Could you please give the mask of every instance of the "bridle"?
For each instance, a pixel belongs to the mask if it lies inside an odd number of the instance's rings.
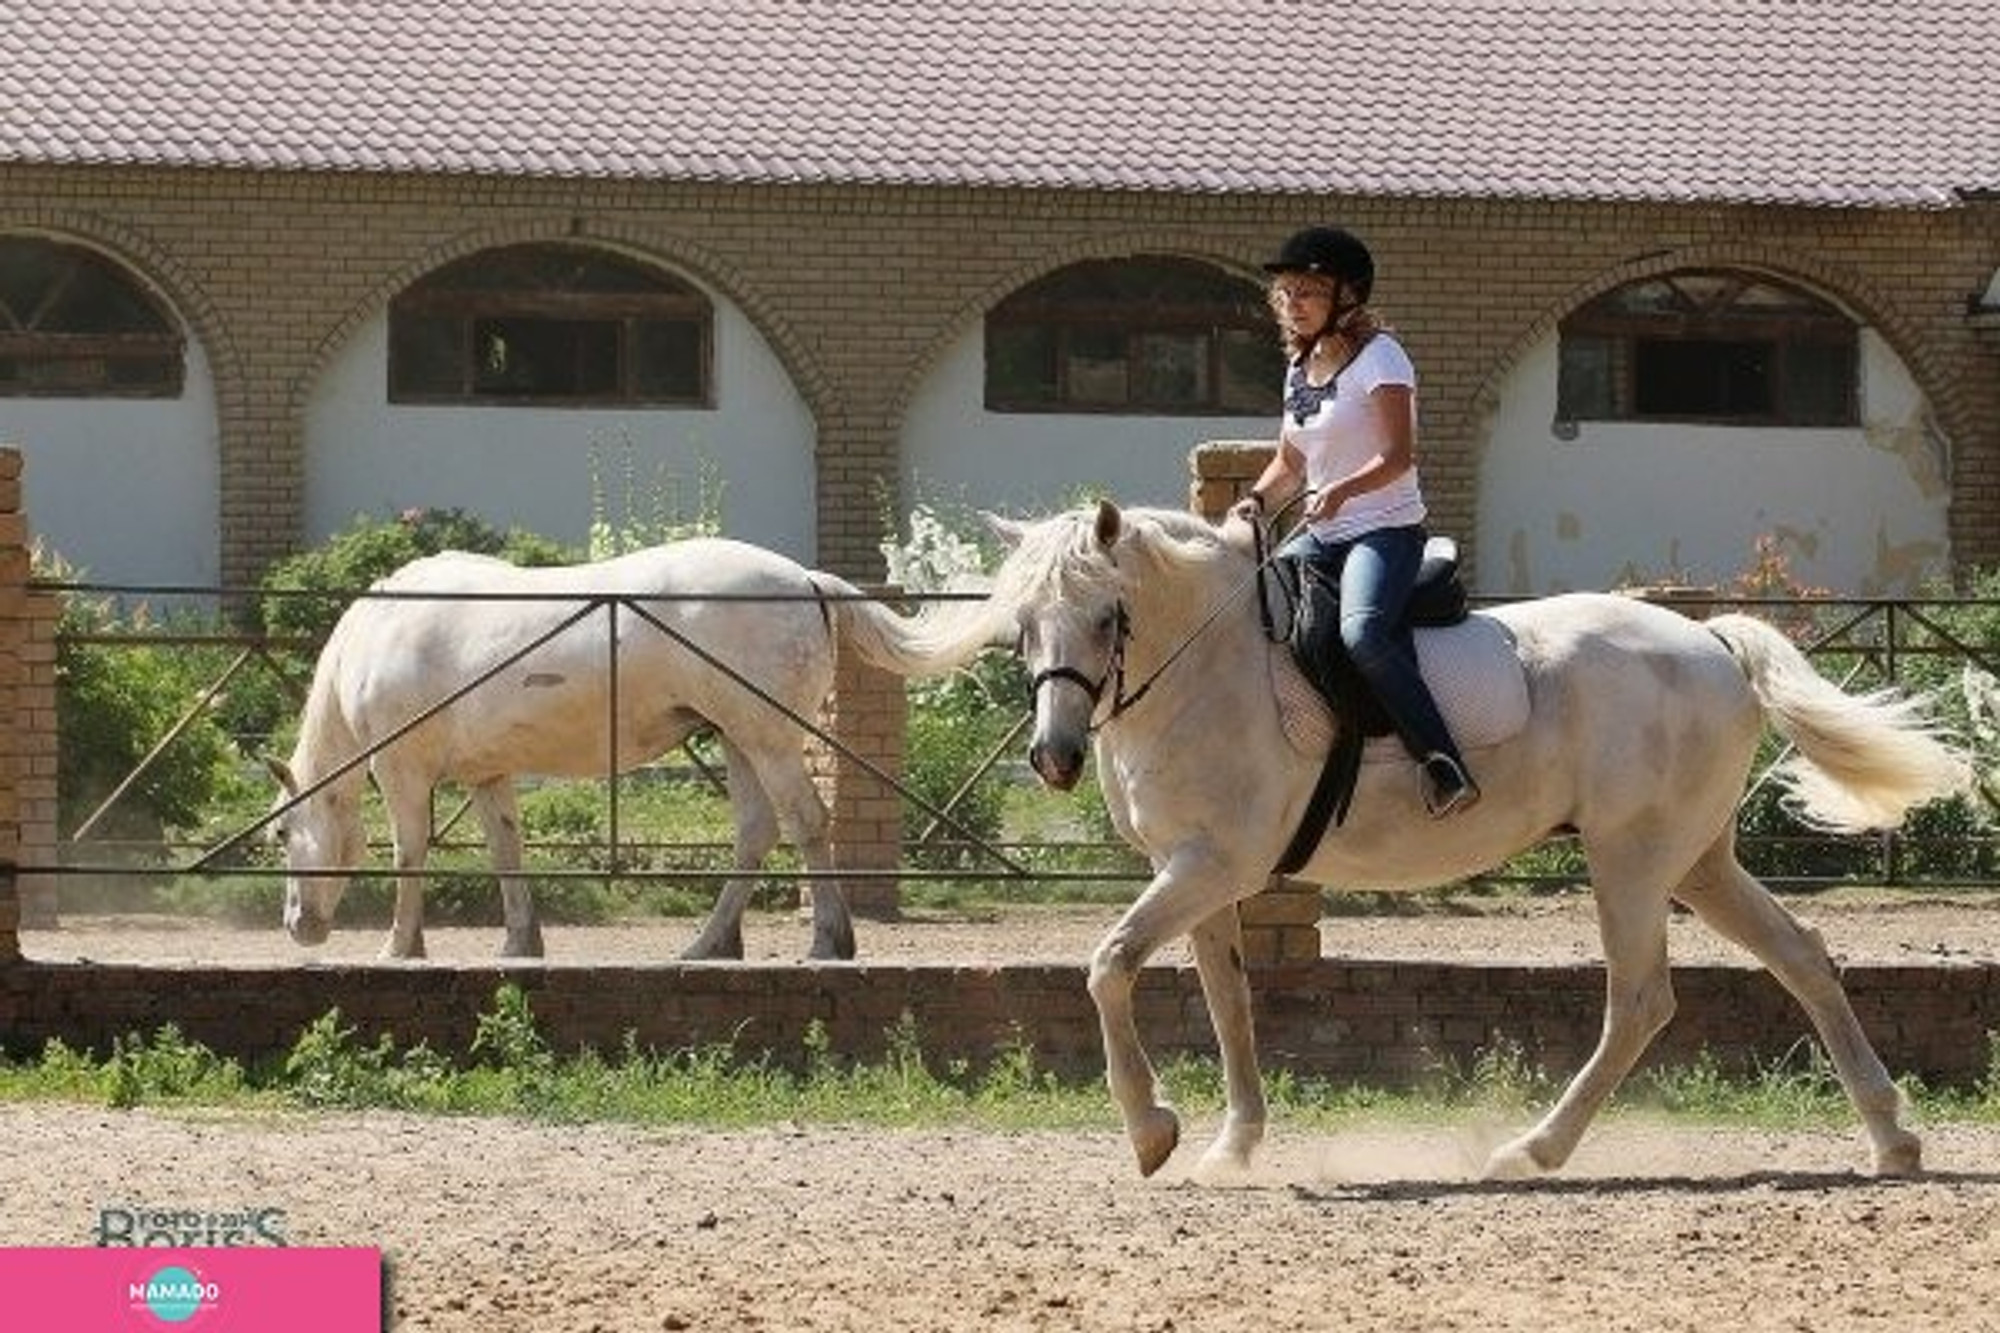
[[[1031,699],[1037,697],[1043,685],[1053,682],[1066,682],[1082,689],[1092,704],[1093,718],[1108,688],[1112,695],[1111,711],[1102,722],[1093,721],[1090,730],[1094,732],[1136,704],[1159,674],[1157,670],[1132,694],[1125,693],[1125,647],[1131,636],[1130,615],[1121,598],[1115,605],[1113,616],[1113,643],[1103,674],[1094,680],[1077,667],[1065,664],[1044,668],[1032,677],[1030,689]]]

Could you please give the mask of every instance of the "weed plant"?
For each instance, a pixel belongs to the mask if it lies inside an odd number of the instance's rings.
[[[854,1061],[834,1051],[823,1026],[810,1026],[796,1052],[744,1051],[733,1040],[664,1052],[642,1048],[630,1034],[615,1052],[560,1053],[550,1046],[523,990],[509,982],[498,988],[465,1057],[453,1060],[422,1043],[400,1048],[390,1036],[364,1042],[336,1009],[309,1024],[284,1056],[248,1068],[191,1040],[173,1025],[116,1040],[104,1055],[50,1041],[36,1058],[0,1061],[0,1101],[56,1100],[112,1106],[381,1109],[430,1114],[503,1115],[559,1122],[593,1121],[723,1127],[811,1123],[903,1127],[967,1126],[998,1130],[1104,1128],[1112,1112],[1099,1080],[1063,1078],[1037,1062],[1030,1039],[1022,1033],[981,1063],[926,1054],[916,1022],[906,1014],[887,1030],[879,1057]],[[1502,1044],[1461,1067],[1442,1063],[1412,1087],[1326,1080],[1277,1069],[1264,1076],[1273,1117],[1309,1130],[1379,1120],[1434,1122],[1499,1112],[1518,1119],[1549,1103],[1557,1081],[1517,1047]],[[1621,1091],[1613,1109],[1711,1123],[1789,1128],[1843,1124],[1853,1116],[1824,1056],[1805,1042],[1781,1060],[1733,1072],[1710,1056],[1640,1074]],[[1921,1119],[2000,1123],[2000,1034],[1991,1036],[1986,1073],[1970,1087],[1931,1091],[1913,1080],[1902,1087]],[[1169,1098],[1193,1119],[1213,1119],[1223,1111],[1223,1082],[1216,1060],[1180,1057],[1163,1063],[1160,1077]]]

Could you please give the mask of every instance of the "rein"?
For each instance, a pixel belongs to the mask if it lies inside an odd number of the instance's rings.
[[[1254,569],[1213,604],[1207,613],[1129,694],[1125,687],[1125,647],[1132,634],[1131,618],[1122,598],[1115,606],[1115,641],[1104,672],[1096,681],[1074,666],[1063,664],[1045,668],[1032,676],[1030,694],[1035,698],[1044,684],[1062,680],[1083,690],[1096,710],[1108,687],[1112,696],[1110,713],[1101,721],[1093,721],[1089,729],[1093,734],[1138,704],[1158,680],[1253,584],[1259,591],[1259,613],[1266,637],[1277,641],[1263,589],[1266,570],[1278,554],[1266,549],[1266,529],[1311,493],[1303,489],[1268,519],[1261,517],[1252,523],[1255,555]]]

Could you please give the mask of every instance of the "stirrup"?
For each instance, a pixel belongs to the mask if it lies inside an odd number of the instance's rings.
[[[1433,819],[1440,819],[1469,809],[1481,799],[1480,789],[1459,761],[1444,752],[1433,752],[1421,762],[1425,783],[1424,799],[1427,811]]]

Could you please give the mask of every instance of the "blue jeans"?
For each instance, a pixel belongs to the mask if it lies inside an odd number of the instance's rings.
[[[1280,551],[1337,576],[1340,598],[1339,628],[1341,641],[1354,665],[1368,683],[1411,755],[1420,761],[1442,751],[1463,767],[1462,757],[1421,674],[1406,614],[1422,561],[1426,534],[1420,525],[1376,530],[1344,542],[1325,542],[1304,529],[1289,539]]]

